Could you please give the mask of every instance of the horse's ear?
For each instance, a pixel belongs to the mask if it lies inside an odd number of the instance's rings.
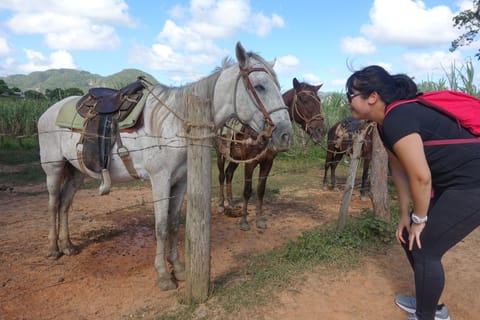
[[[271,68],[273,69],[276,62],[276,57],[274,60],[269,62]]]
[[[247,67],[248,55],[246,51],[239,41],[238,43],[237,41],[236,48],[236,57],[240,67],[245,68]]]
[[[294,77],[292,83],[293,81],[293,86],[296,90],[299,86],[300,88],[300,82],[296,79],[298,78]]]

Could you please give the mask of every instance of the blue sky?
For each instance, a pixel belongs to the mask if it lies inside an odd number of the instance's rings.
[[[372,64],[380,64],[393,73],[407,73],[419,80],[434,80],[445,75],[452,65],[462,69],[466,61],[473,61],[476,70],[480,70],[475,55],[479,47],[478,42],[451,53],[449,49],[451,42],[462,32],[453,28],[452,16],[472,6],[472,1],[438,0],[419,1],[409,0],[308,1],[276,0],[192,0],[186,1],[150,0],[0,0],[0,77],[58,68],[74,68],[106,76],[128,68],[138,68],[151,74],[166,85],[180,85],[194,81],[209,74],[227,56],[234,58],[235,42],[240,41],[247,50],[259,53],[267,60],[275,60],[275,66],[283,91],[292,88],[292,77],[315,84],[323,83],[322,91],[343,91],[346,78],[351,74],[350,66],[356,69]]]

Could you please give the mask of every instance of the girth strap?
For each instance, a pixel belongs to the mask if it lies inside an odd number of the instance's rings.
[[[118,129],[117,134],[117,140],[116,138],[117,146],[117,152],[124,164],[124,165],[131,176],[135,179],[139,179],[138,173],[136,171],[130,158],[128,148],[124,147],[120,136],[120,132]]]

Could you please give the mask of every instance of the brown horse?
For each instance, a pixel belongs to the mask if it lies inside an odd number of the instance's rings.
[[[250,229],[247,219],[247,206],[252,193],[252,178],[255,167],[260,165],[257,189],[256,216],[256,227],[262,229],[266,228],[266,220],[263,214],[263,201],[266,185],[266,181],[276,156],[277,152],[265,148],[267,142],[261,142],[257,144],[251,144],[247,142],[258,138],[255,134],[245,127],[242,127],[239,132],[233,135],[234,141],[216,139],[217,162],[219,173],[219,182],[220,186],[218,210],[223,213],[226,207],[233,206],[232,183],[235,170],[241,162],[245,162],[244,178],[243,201],[240,224],[240,229],[245,231]],[[326,133],[326,128],[318,91],[322,85],[311,85],[304,82],[300,82],[294,77],[293,82],[293,88],[283,94],[283,99],[289,110],[290,118],[301,126],[309,135],[315,143],[320,143]],[[225,207],[224,187],[225,179],[227,198]],[[229,162],[225,170],[225,164],[229,157],[234,160]]]
[[[336,178],[335,171],[338,164],[340,162],[344,155],[351,156],[353,146],[353,142],[355,135],[359,134],[362,130],[367,129],[368,130],[365,136],[365,139],[362,145],[361,158],[363,161],[363,170],[360,190],[361,198],[365,199],[369,189],[368,184],[369,172],[369,168],[371,160],[372,150],[372,146],[373,126],[369,126],[370,122],[357,120],[351,117],[347,117],[337,123],[329,129],[327,137],[327,153],[325,163],[325,169],[323,183],[325,190],[328,186],[328,171],[330,168],[331,178],[331,183],[330,188],[333,189],[336,187]]]

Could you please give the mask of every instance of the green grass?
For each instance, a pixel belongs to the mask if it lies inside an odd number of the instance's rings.
[[[334,224],[325,225],[303,233],[298,239],[264,254],[246,257],[247,261],[246,265],[226,275],[214,279],[212,292],[207,307],[219,314],[233,314],[243,308],[250,309],[267,305],[276,301],[275,293],[280,290],[288,288],[301,281],[301,274],[306,271],[310,271],[321,266],[330,267],[335,270],[346,271],[359,266],[364,255],[375,252],[387,250],[392,236],[385,222],[373,216],[371,212],[367,211],[360,217],[349,219],[346,227],[342,234],[338,232]],[[193,319],[193,311],[195,306],[187,305],[175,312],[162,315],[155,319],[161,320],[174,319]]]
[[[38,148],[34,147],[28,148],[11,148],[4,145],[0,150],[0,165],[14,166],[15,170],[6,170],[6,172],[0,172],[0,185],[5,184],[11,186],[17,186],[21,185],[41,183],[45,181],[45,176],[40,164],[39,153]]]

